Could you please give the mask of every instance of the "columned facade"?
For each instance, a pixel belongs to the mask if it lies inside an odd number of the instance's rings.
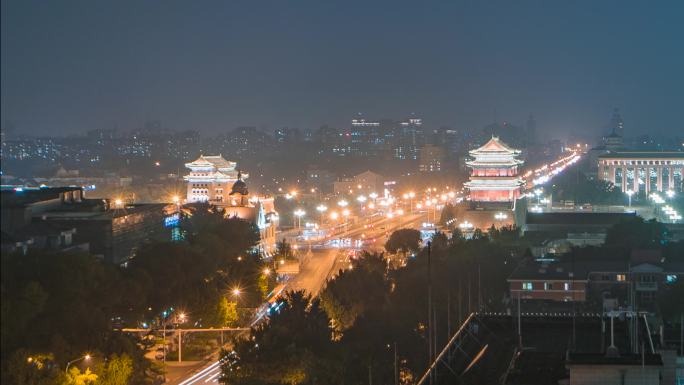
[[[682,177],[684,169],[684,152],[615,152],[598,156],[598,177],[613,184],[623,192],[631,191],[647,195],[654,191],[663,192],[670,191],[683,192]]]

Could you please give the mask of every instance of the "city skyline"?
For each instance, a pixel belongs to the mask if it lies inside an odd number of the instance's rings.
[[[676,111],[684,78],[678,69],[684,66],[684,54],[674,48],[683,28],[676,18],[681,4],[658,7],[618,2],[540,5],[532,2],[509,4],[440,4],[433,7],[392,3],[334,5],[313,3],[273,4],[266,8],[248,5],[216,3],[194,8],[180,3],[166,3],[163,8],[151,3],[84,4],[39,4],[28,2],[3,2],[2,22],[2,114],[21,134],[75,133],[97,128],[132,128],[147,120],[161,120],[172,129],[195,129],[208,134],[239,126],[314,128],[324,124],[343,128],[358,111],[370,118],[402,118],[415,111],[434,127],[478,128],[497,120],[522,125],[532,112],[542,130],[557,136],[571,131],[586,135],[600,135],[616,106],[625,119],[625,135],[648,133],[665,135],[680,125]]]

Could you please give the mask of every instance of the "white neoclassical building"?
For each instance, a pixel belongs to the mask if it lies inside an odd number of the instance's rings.
[[[648,194],[655,191],[664,192],[669,191],[682,192],[682,175],[684,167],[684,152],[653,152],[622,151],[618,152],[609,152],[598,157],[598,177],[603,180],[611,182],[623,192],[632,191],[641,194]]]

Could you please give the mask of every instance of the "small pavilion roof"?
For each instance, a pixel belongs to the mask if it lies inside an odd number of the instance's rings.
[[[513,155],[521,153],[520,151],[510,147],[502,141],[501,141],[499,137],[493,136],[490,140],[482,146],[476,149],[469,152],[471,155],[490,154],[509,154]]]

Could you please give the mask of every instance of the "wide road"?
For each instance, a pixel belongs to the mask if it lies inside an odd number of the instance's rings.
[[[350,249],[344,248],[313,248],[311,252],[303,251],[304,256],[300,268],[300,273],[289,281],[285,290],[303,290],[315,297],[324,286],[327,280],[340,270],[350,267],[348,257]],[[345,230],[333,237],[338,238],[367,239],[372,238],[376,240],[373,244],[368,245],[363,248],[375,251],[381,251],[388,234],[397,229],[406,227],[419,228],[421,221],[425,219],[425,213],[416,213],[392,218],[375,218],[370,221],[361,221],[357,224],[351,225]],[[220,366],[218,361],[213,361],[198,371],[179,380],[167,382],[174,385],[189,385],[212,384],[217,383],[220,375]],[[371,228],[365,228],[364,225],[370,223],[375,225]]]
[[[338,249],[314,249],[310,254],[306,251],[306,255],[302,260],[300,273],[289,282],[287,288],[289,290],[302,290],[315,297],[324,285],[331,272],[337,256],[343,252]]]

